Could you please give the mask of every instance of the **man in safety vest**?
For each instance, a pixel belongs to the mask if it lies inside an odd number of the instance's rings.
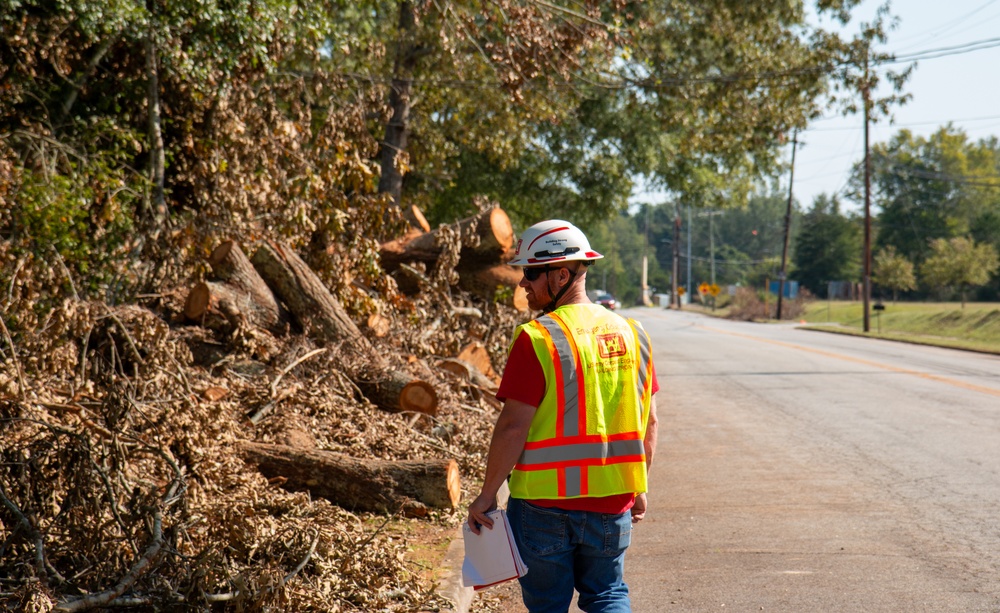
[[[498,490],[509,476],[510,499],[507,508],[511,529],[529,572],[519,580],[525,605],[531,613],[567,612],[575,590],[579,593],[578,606],[586,612],[619,613],[631,611],[628,588],[623,579],[624,556],[631,539],[632,524],[642,520],[646,512],[647,471],[656,447],[657,423],[654,395],[658,389],[648,336],[639,324],[591,302],[585,291],[586,267],[604,256],[592,250],[586,237],[576,226],[561,220],[549,220],[530,227],[520,238],[512,265],[524,267],[520,286],[526,289],[529,308],[543,311],[543,316],[516,328],[497,397],[505,403],[492,436],[483,489],[469,507],[468,525],[473,532],[494,526],[486,513],[496,507]]]

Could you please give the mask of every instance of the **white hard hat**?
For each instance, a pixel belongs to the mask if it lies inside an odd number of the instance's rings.
[[[570,223],[562,220],[548,220],[536,224],[525,230],[518,242],[515,257],[507,263],[514,266],[533,266],[562,261],[585,260],[594,260],[604,258],[601,254],[593,250],[583,232]]]

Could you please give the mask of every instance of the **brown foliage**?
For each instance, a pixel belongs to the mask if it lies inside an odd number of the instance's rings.
[[[777,313],[777,297],[772,295],[766,295],[767,301],[763,300],[758,292],[752,288],[740,287],[736,292],[728,312],[728,318],[749,321],[764,321],[774,319]],[[782,320],[796,320],[805,312],[806,304],[812,299],[812,295],[806,290],[802,289],[795,300],[784,300],[782,306]]]
[[[62,298],[49,310],[35,308],[44,292],[50,304],[58,298],[59,274],[24,258],[3,298],[5,320],[15,326],[4,342],[0,386],[0,575],[15,583],[0,585],[0,607],[47,610],[56,604],[84,606],[83,593],[112,604],[195,611],[221,607],[231,610],[411,611],[440,606],[439,597],[403,559],[407,538],[379,526],[383,521],[279,488],[243,462],[234,446],[239,439],[313,446],[361,458],[404,459],[455,458],[468,485],[482,474],[494,410],[483,389],[426,366],[423,357],[455,354],[470,337],[481,339],[499,365],[517,316],[502,305],[476,304],[484,317],[473,320],[453,314],[452,306],[474,306],[470,298],[450,292],[448,267],[434,268],[425,294],[401,309],[384,309],[394,324],[386,338],[375,340],[380,353],[397,368],[413,370],[440,392],[438,417],[384,414],[369,404],[342,372],[359,359],[334,347],[299,364],[272,386],[283,369],[316,347],[307,336],[276,338],[261,330],[216,336],[201,327],[180,325],[181,300],[170,292],[147,297],[141,304],[110,306],[101,302]],[[429,519],[443,528],[459,523],[459,515],[436,512]],[[267,417],[254,427],[247,416],[272,403]]]

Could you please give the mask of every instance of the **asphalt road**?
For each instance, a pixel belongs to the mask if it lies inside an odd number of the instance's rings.
[[[1000,612],[1000,357],[802,330],[793,325],[740,323],[662,309],[633,309],[622,313],[640,319],[652,336],[659,383],[660,444],[651,476],[650,512],[636,530],[625,562],[636,613],[734,611],[873,613]],[[523,613],[514,585],[495,594],[502,599],[501,613]],[[498,610],[473,601],[471,610]]]
[[[649,516],[635,531],[625,572],[637,612],[735,611],[838,612],[1000,612],[1000,357],[801,330],[793,326],[730,322],[678,311],[640,309],[624,312],[642,321],[654,340],[654,356],[661,388],[657,397],[662,434],[652,475]]]

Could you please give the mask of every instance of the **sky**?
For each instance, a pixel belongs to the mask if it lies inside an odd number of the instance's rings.
[[[886,142],[903,127],[920,136],[928,136],[948,123],[964,131],[971,141],[1000,134],[1000,0],[892,0],[889,11],[899,19],[897,27],[889,32],[887,42],[880,47],[881,51],[899,56],[934,50],[942,50],[939,58],[919,60],[902,91],[913,96],[906,105],[893,107],[891,123],[884,119],[870,126],[870,144]],[[803,209],[808,209],[817,195],[841,193],[846,187],[853,165],[864,158],[864,128],[862,115],[843,116],[831,109],[821,118],[813,121],[799,136],[800,144],[796,152],[793,195]],[[883,0],[865,0],[853,12],[853,19],[842,31],[846,38],[859,31],[861,22],[871,21]],[[632,199],[633,203],[666,201],[665,194],[640,191]],[[960,53],[946,48],[966,45],[985,40],[982,50]],[[844,210],[860,210],[862,204],[843,200]],[[788,193],[787,175],[781,182],[782,193]],[[892,68],[901,72],[908,64],[894,64]],[[830,29],[838,26],[827,21],[823,26]],[[790,145],[785,151],[786,161],[790,160]]]
[[[899,18],[898,27],[891,32],[881,50],[899,56],[941,48],[943,57],[918,61],[902,92],[913,95],[908,103],[893,109],[893,122],[881,121],[870,126],[870,143],[886,142],[903,127],[920,136],[928,136],[949,122],[966,133],[971,141],[1000,134],[1000,0],[894,0],[890,6],[891,13]],[[812,122],[799,137],[806,144],[796,150],[793,196],[807,210],[817,195],[838,193],[846,186],[853,164],[863,159],[864,149],[863,119],[860,115],[843,117],[831,111],[821,119]],[[866,0],[854,13],[855,17],[846,29],[847,33],[857,32],[860,21],[869,21],[881,2]],[[945,49],[990,40],[981,46],[996,45],[982,50],[961,53]],[[860,208],[860,204],[845,202],[845,209]],[[904,69],[906,64],[896,64],[893,68]],[[787,179],[782,183],[787,191]]]

